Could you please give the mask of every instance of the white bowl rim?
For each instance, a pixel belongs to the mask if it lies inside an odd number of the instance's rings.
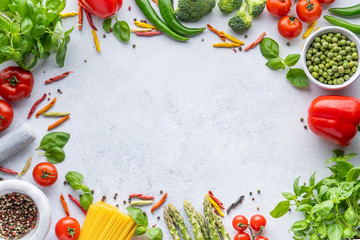
[[[51,226],[51,211],[50,204],[47,198],[43,192],[39,188],[32,184],[28,182],[20,180],[5,180],[0,182],[0,196],[10,193],[16,192],[24,194],[31,198],[34,202],[37,208],[38,212],[38,221],[36,227],[26,235],[18,240],[44,240],[48,234]],[[0,238],[2,240],[4,238]]]
[[[333,85],[322,83],[313,77],[309,71],[306,62],[306,55],[307,51],[314,39],[320,35],[331,32],[339,32],[347,37],[352,41],[355,42],[359,54],[360,42],[360,41],[358,37],[352,32],[344,28],[335,26],[329,26],[320,29],[317,31],[312,33],[306,40],[303,47],[301,55],[302,57],[302,63],[304,67],[304,71],[308,78],[316,85],[322,88],[330,90],[337,90],[342,89],[350,85],[351,84],[359,77],[360,73],[359,67],[353,76],[351,76],[349,80],[345,81],[343,84]],[[358,58],[358,62],[359,64],[359,60]]]

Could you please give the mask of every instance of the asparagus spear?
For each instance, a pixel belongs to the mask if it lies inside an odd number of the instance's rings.
[[[208,198],[208,194],[206,194],[203,202],[204,212],[205,218],[208,224],[210,232],[210,236],[212,240],[220,240],[219,232],[218,231],[213,214],[212,206]]]
[[[201,228],[202,234],[203,235],[205,240],[210,240],[209,232],[207,223],[206,222],[202,214],[198,212],[197,211],[196,216],[197,220]]]
[[[219,215],[212,211],[213,217],[214,215],[215,224],[216,224],[218,228],[220,233],[221,233],[223,240],[231,240],[231,239],[223,224],[221,219]]]
[[[166,225],[167,225],[170,232],[174,240],[181,240],[178,230],[177,230],[174,222],[167,208],[165,206],[164,211],[164,218]]]
[[[205,239],[202,233],[200,224],[199,223],[197,220],[196,216],[196,212],[193,206],[189,201],[185,199],[184,202],[184,208],[188,216],[189,220],[192,225],[192,230],[195,237],[195,240],[205,240]]]
[[[191,238],[189,234],[186,226],[185,225],[184,220],[181,215],[179,211],[171,204],[169,202],[168,207],[168,209],[170,214],[174,221],[178,226],[182,235],[183,239],[186,240],[191,240]]]

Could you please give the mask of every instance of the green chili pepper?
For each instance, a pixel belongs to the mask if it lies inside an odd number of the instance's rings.
[[[360,34],[360,25],[353,24],[338,18],[331,16],[326,15],[324,17],[327,21],[333,25],[345,28],[357,34]]]
[[[357,5],[341,8],[331,8],[330,7],[329,12],[345,17],[352,16],[360,14],[360,4],[357,4]]]
[[[189,28],[181,24],[176,17],[173,11],[173,9],[171,5],[171,0],[158,0],[159,7],[160,13],[166,23],[172,30],[181,35],[188,36],[192,36],[201,33],[206,29],[205,27],[201,28]]]
[[[170,37],[174,38],[175,40],[182,41],[186,41],[190,39],[182,36],[181,36],[175,32],[163,21],[161,19],[157,14],[150,4],[149,0],[135,0],[140,9],[144,14],[151,22],[154,25],[160,30],[164,33]]]

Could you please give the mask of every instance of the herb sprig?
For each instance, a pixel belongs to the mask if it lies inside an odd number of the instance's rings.
[[[281,69],[285,70],[286,66],[290,69],[287,73],[286,78],[290,81],[293,86],[298,87],[304,87],[308,86],[308,79],[305,73],[302,69],[298,68],[291,68],[296,65],[300,58],[300,54],[292,54],[288,55],[285,59],[279,58],[279,47],[278,43],[274,40],[270,38],[264,38],[260,44],[260,48],[261,54],[269,61],[265,65],[272,70],[279,70]]]
[[[323,179],[315,184],[315,172],[311,175],[308,185],[299,185],[299,177],[295,179],[293,186],[294,193],[287,192],[281,193],[286,200],[279,203],[270,214],[275,218],[279,218],[288,212],[290,206],[295,206],[297,211],[304,213],[306,219],[297,221],[290,227],[294,234],[294,239],[299,240],[310,238],[311,240],[324,239],[335,240],[358,238],[360,237],[360,232],[358,228],[360,217],[360,207],[358,203],[360,199],[360,180],[358,179],[360,175],[360,166],[355,167],[348,161],[359,154],[352,153],[345,156],[343,150],[334,150],[332,158],[328,159],[325,163],[336,163],[329,168],[333,174]]]
[[[152,227],[148,228],[148,219],[147,215],[145,215],[141,209],[132,207],[128,207],[127,210],[130,216],[131,216],[138,226],[135,231],[134,235],[142,235],[146,233],[147,236],[152,240],[162,240],[163,238],[163,234],[161,229],[160,228]]]
[[[82,180],[84,179],[83,175],[75,171],[69,171],[65,176],[66,180],[69,184],[74,190],[82,190],[83,192],[82,196],[80,198],[80,203],[81,207],[85,210],[88,210],[93,201],[93,196],[89,187],[85,185],[82,184]]]
[[[59,66],[64,66],[64,62],[68,44],[70,40],[70,34],[73,28],[65,32],[62,27],[60,12],[64,10],[66,5],[66,0],[48,0],[44,1],[34,0],[0,0],[0,64],[13,59],[21,68],[28,69],[34,67],[39,59],[44,59],[50,56],[51,52],[56,52],[56,61]]]

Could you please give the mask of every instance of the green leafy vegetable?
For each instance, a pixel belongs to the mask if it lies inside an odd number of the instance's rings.
[[[65,158],[65,153],[63,150],[64,147],[68,141],[70,137],[70,134],[63,132],[53,132],[44,136],[40,143],[40,146],[36,149],[41,149],[45,151],[45,155],[48,161],[54,164],[56,164],[62,162]]]
[[[84,192],[80,198],[80,202],[81,206],[84,210],[87,210],[89,208],[93,201],[93,196],[91,192],[90,188],[85,185],[82,184],[82,180],[84,179],[83,175],[75,171],[69,171],[65,176],[66,180],[71,187],[76,190],[80,189],[81,190]]]
[[[35,66],[38,59],[44,59],[50,56],[51,52],[56,52],[56,60],[59,66],[63,66],[67,49],[67,45],[70,40],[69,31],[64,33],[62,26],[60,12],[64,10],[66,5],[66,0],[48,0],[44,1],[34,0],[2,0],[0,4],[0,64],[13,59],[21,68],[29,69]]]
[[[317,184],[315,181],[315,172],[311,175],[308,186],[303,185],[299,185],[299,177],[295,180],[293,185],[294,193],[285,192],[283,195],[286,200],[279,203],[270,213],[272,217],[279,218],[287,213],[291,205],[296,206],[296,211],[303,212],[305,219],[297,221],[290,227],[294,234],[294,239],[300,240],[305,239],[327,239],[331,240],[352,239],[359,239],[360,233],[358,230],[360,205],[358,203],[360,200],[359,188],[360,190],[360,182],[358,178],[360,174],[360,166],[355,167],[348,161],[358,154],[351,153],[345,156],[343,150],[334,150],[332,158],[328,159],[326,163],[335,163],[328,168],[332,171],[332,175],[321,180]]]
[[[123,42],[128,42],[130,38],[130,28],[126,21],[119,21],[117,20],[113,27],[113,33],[117,39]]]
[[[108,18],[104,20],[103,25],[103,29],[108,33],[110,33],[111,30],[112,18]]]
[[[289,69],[286,77],[294,87],[304,87],[308,86],[308,79],[305,73],[302,69],[296,68],[290,68],[297,64],[300,58],[300,54],[291,54],[286,57],[285,60],[279,57],[279,47],[278,43],[274,40],[270,38],[264,38],[260,44],[260,49],[261,53],[268,61],[265,65],[272,70],[278,70],[282,69],[285,70],[286,65]]]
[[[146,233],[148,237],[152,240],[162,240],[163,236],[162,230],[159,228],[154,227],[148,228],[148,219],[147,215],[143,213],[142,209],[132,207],[128,207],[127,210],[130,216],[131,216],[138,226],[135,231],[134,235],[142,235]]]

